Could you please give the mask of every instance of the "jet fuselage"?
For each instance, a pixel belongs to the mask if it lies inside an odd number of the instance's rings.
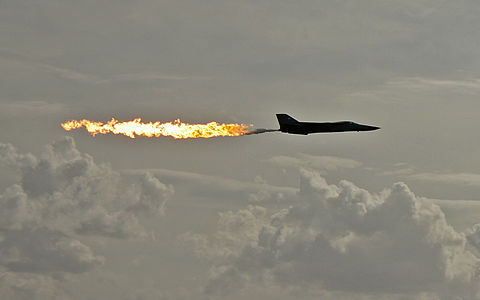
[[[359,124],[350,121],[330,122],[317,123],[315,122],[300,122],[289,116],[285,114],[277,114],[277,118],[279,122],[280,126],[280,131],[293,134],[301,134],[305,135],[313,133],[326,133],[335,132],[358,131],[370,131],[379,129],[379,127]]]

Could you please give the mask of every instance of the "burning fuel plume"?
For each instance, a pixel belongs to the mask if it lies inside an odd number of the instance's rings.
[[[259,131],[250,127],[253,125],[237,124],[220,124],[216,122],[211,122],[204,124],[190,124],[181,122],[179,118],[173,122],[168,122],[164,123],[158,122],[142,122],[141,118],[137,118],[131,121],[121,122],[113,118],[105,123],[86,120],[71,120],[60,125],[67,131],[84,127],[92,135],[112,133],[124,135],[133,138],[140,136],[153,137],[170,136],[176,139],[199,138],[206,138],[226,136],[237,136],[261,133],[266,131]]]

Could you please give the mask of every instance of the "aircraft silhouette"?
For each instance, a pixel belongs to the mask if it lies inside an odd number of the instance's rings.
[[[380,129],[380,127],[358,124],[350,121],[330,122],[317,123],[315,122],[300,122],[296,120],[290,116],[286,114],[276,114],[280,127],[279,131],[292,134],[300,134],[307,135],[313,133],[345,132],[348,131],[371,131]]]

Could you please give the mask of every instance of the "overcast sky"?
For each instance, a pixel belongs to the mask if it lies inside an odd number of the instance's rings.
[[[408,0],[320,1],[306,0],[110,1],[0,0],[0,274],[0,299],[106,299],[139,300],[162,299],[480,299],[479,263],[480,235],[480,126],[480,3],[475,0]],[[104,135],[93,137],[82,130],[66,132],[59,126],[63,121],[84,118],[100,121],[140,118],[149,121],[221,122],[253,124],[257,128],[279,128],[274,113],[287,113],[302,121],[350,121],[382,127],[379,131],[299,136],[275,132],[237,137],[188,140]]]

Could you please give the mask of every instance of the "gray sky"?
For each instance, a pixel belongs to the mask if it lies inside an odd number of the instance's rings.
[[[480,141],[477,134],[480,87],[480,2],[471,0],[361,1],[264,0],[260,1],[56,1],[0,1],[0,216],[0,296],[12,299],[292,299],[480,299],[480,283],[477,279],[480,237],[480,183]],[[278,128],[274,114],[283,112],[305,121],[349,120],[382,127],[381,131],[301,136],[274,133],[228,138],[177,140],[169,138],[130,138],[122,136],[91,136],[82,130],[66,132],[59,125],[66,120],[84,118],[101,121],[140,117],[147,121],[226,122],[250,123],[260,128]]]

